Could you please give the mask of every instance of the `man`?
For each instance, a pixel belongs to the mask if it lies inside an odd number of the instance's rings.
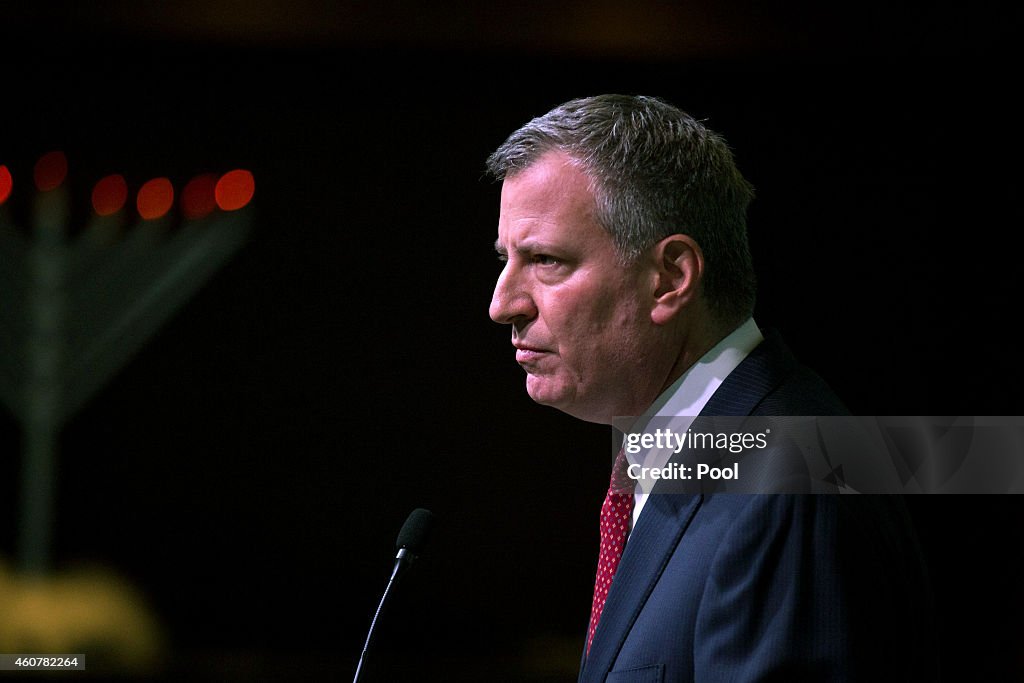
[[[569,101],[516,130],[487,160],[490,173],[503,182],[496,249],[505,263],[489,307],[492,320],[510,325],[516,359],[525,371],[530,398],[585,421],[608,424],[625,415],[650,420],[657,416],[844,415],[847,409],[820,377],[796,362],[776,333],[762,333],[753,320],[755,280],[746,234],[746,209],[753,195],[723,138],[682,111],[657,98],[605,95]],[[913,536],[897,498],[828,495],[658,494],[661,484],[624,495],[610,493],[604,512],[620,514],[628,540],[603,542],[611,524],[602,523],[602,552],[580,675],[580,681],[711,681],[930,679],[934,673],[928,654],[926,580],[913,552]]]

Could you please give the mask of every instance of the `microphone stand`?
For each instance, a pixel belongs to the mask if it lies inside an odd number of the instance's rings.
[[[367,637],[353,679],[353,683],[358,683],[364,662],[371,640],[377,620],[391,591],[391,589],[399,575],[401,569],[411,563],[416,556],[410,553],[407,548],[403,547],[398,550],[394,567],[389,580],[370,625]]]

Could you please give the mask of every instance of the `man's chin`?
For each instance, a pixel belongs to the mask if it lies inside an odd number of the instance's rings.
[[[612,417],[579,400],[579,395],[568,387],[556,385],[530,375],[527,380],[527,392],[531,399],[538,404],[556,409],[572,417],[588,422],[600,424],[612,424]]]
[[[553,384],[550,380],[537,377],[533,375],[527,375],[526,388],[528,394],[532,400],[541,405],[552,407],[557,409],[564,410],[563,406],[569,403],[569,393],[565,388]]]
[[[572,417],[585,421],[606,424],[610,424],[609,420],[605,419],[603,415],[591,414],[581,402],[577,400],[577,394],[568,387],[558,385],[530,376],[527,381],[527,392],[531,399],[538,404],[556,409]]]

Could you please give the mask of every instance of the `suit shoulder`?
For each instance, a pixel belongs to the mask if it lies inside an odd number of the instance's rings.
[[[765,396],[755,410],[755,414],[766,415],[788,415],[833,416],[850,415],[849,409],[822,377],[812,370],[802,365],[796,365],[790,375]]]

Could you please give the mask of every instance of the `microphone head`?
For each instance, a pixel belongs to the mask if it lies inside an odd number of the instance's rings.
[[[411,512],[401,529],[396,542],[396,549],[406,548],[411,554],[419,554],[428,537],[434,522],[434,514],[430,511],[423,508],[417,508]]]

